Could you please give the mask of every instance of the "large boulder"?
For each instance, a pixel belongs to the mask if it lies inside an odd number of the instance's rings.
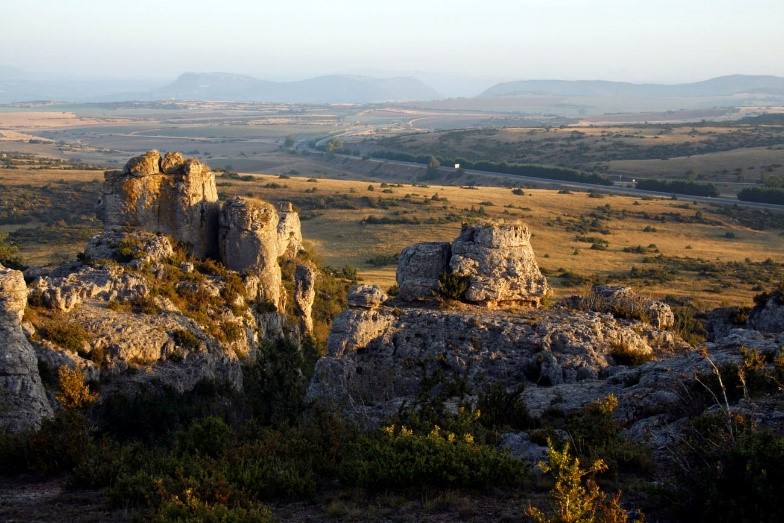
[[[396,276],[399,292],[398,297],[406,302],[431,298],[440,285],[439,280],[440,275],[447,269],[451,253],[450,243],[441,242],[430,242],[428,243],[420,243],[404,248],[400,255]]]
[[[449,265],[450,269],[453,274],[466,279],[468,286],[464,294],[465,301],[491,306],[504,305],[527,305],[538,306],[550,289],[538,266],[530,242],[530,233],[526,225],[519,223],[505,224],[464,225],[459,236],[452,244],[452,254]]]
[[[39,429],[43,419],[52,415],[52,410],[47,400],[45,391],[39,374],[35,352],[25,336],[20,323],[25,309],[27,297],[27,289],[22,273],[0,265],[0,429],[15,432]]]
[[[196,257],[217,256],[217,220],[219,207],[215,176],[205,164],[193,159],[186,160],[178,153],[167,153],[162,159],[158,151],[149,151],[143,155],[130,159],[123,170],[106,171],[103,189],[101,208],[104,221],[106,227],[130,226],[167,234],[184,243]]]

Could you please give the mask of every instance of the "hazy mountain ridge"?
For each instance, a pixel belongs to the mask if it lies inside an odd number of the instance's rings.
[[[377,78],[358,76],[328,75],[298,81],[276,82],[258,79],[254,77],[225,73],[184,73],[173,83],[149,94],[154,98],[201,100],[248,101],[261,101],[299,103],[339,103],[343,102],[364,103],[391,101],[436,99],[441,97],[436,91],[419,80],[411,77],[391,78]]]
[[[35,100],[82,101],[103,102],[137,100],[141,101],[170,99],[204,101],[244,101],[298,103],[365,103],[440,99],[439,93],[423,82],[413,77],[379,78],[361,76],[335,75],[322,76],[298,81],[276,82],[245,75],[218,72],[212,73],[187,72],[181,75],[173,82],[162,87],[157,87],[150,81],[134,81],[108,78],[88,79],[59,78],[39,73],[32,73],[0,66],[0,104]]]
[[[642,84],[597,80],[588,81],[584,80],[571,81],[563,80],[524,80],[499,83],[485,90],[479,97],[515,96],[521,95],[594,96],[629,96],[652,97],[695,96],[727,96],[737,94],[784,94],[784,77],[760,75],[742,75],[738,74],[718,77],[698,82],[677,84],[658,84],[650,83]]]

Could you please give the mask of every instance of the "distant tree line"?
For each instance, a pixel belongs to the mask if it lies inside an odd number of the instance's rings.
[[[784,189],[755,187],[751,188],[743,188],[737,195],[738,200],[749,201],[784,205]]]
[[[719,196],[719,192],[713,184],[699,183],[688,181],[671,181],[649,180],[639,180],[636,185],[637,189],[670,193],[699,196],[715,197]]]
[[[503,162],[496,162],[484,160],[472,161],[460,158],[452,160],[430,155],[415,155],[403,152],[382,150],[370,153],[370,157],[424,164],[432,168],[434,158],[438,165],[450,165],[459,164],[461,168],[539,178],[602,185],[613,185],[610,180],[600,175],[592,173],[586,173],[575,169],[535,164],[523,164]]]

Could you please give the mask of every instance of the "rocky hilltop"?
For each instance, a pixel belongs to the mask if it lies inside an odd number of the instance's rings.
[[[308,262],[298,262],[302,239],[299,218],[290,204],[277,208],[266,202],[247,198],[219,201],[214,176],[207,165],[176,153],[151,151],[129,160],[124,169],[106,172],[99,209],[104,221],[104,231],[87,242],[82,260],[59,267],[30,268],[24,273],[0,268],[0,331],[4,340],[0,372],[5,403],[0,412],[0,426],[16,431],[39,427],[42,419],[52,414],[54,390],[45,391],[39,369],[44,373],[43,382],[57,382],[57,370],[63,366],[81,369],[87,379],[101,384],[102,395],[127,394],[162,386],[185,392],[206,380],[240,391],[243,387],[242,364],[254,361],[264,343],[285,336],[295,345],[312,327],[311,311],[315,295],[316,269]],[[292,296],[287,295],[278,261],[288,260],[295,265]],[[293,317],[285,313],[287,303],[293,303]],[[29,294],[30,306],[23,320]]]
[[[628,436],[647,444],[662,457],[684,428],[690,400],[688,391],[696,375],[708,375],[721,365],[741,365],[746,351],[758,351],[773,358],[784,339],[780,323],[784,317],[784,299],[774,293],[752,311],[748,325],[725,325],[721,335],[697,349],[676,334],[674,314],[669,305],[638,294],[628,287],[595,286],[589,295],[564,300],[546,308],[538,308],[549,287],[536,262],[523,224],[465,225],[455,242],[417,244],[403,250],[397,271],[398,295],[391,298],[374,286],[356,286],[348,298],[349,309],[336,318],[328,340],[327,355],[318,361],[307,399],[341,410],[355,420],[373,426],[400,413],[437,399],[452,405],[473,401],[490,387],[500,385],[507,391],[515,391],[529,413],[537,419],[554,411],[567,416],[582,410],[595,401],[613,394],[620,406],[615,416]],[[763,425],[784,429],[784,413],[770,405],[744,408]],[[513,451],[538,460],[546,450],[529,442],[525,433],[508,437]]]

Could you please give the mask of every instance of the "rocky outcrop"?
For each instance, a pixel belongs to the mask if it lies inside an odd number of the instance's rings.
[[[27,288],[21,272],[5,268],[0,264],[0,429],[15,432],[39,429],[44,418],[52,416],[52,412],[38,370],[38,364],[34,350],[24,335],[20,322],[23,316],[27,298]]]
[[[84,266],[75,271],[56,271],[48,275],[37,278],[31,285],[30,291],[31,297],[42,304],[59,311],[66,312],[70,311],[85,301],[94,298],[108,302],[117,300],[124,301],[133,301],[148,295],[149,291],[148,285],[144,278],[127,272],[122,267],[102,266]]]
[[[404,249],[400,257],[397,274],[400,298],[405,301],[429,299],[441,285],[439,278],[448,273],[460,280],[466,288],[461,297],[465,301],[491,307],[515,305],[538,306],[550,288],[538,267],[530,242],[530,233],[524,223],[500,224],[464,225],[459,236],[451,245],[446,243],[421,243]]]
[[[308,397],[315,401],[323,400],[354,409],[356,417],[382,418],[393,413],[401,401],[413,401],[428,378],[439,373],[444,383],[457,378],[475,393],[488,383],[499,383],[512,387],[526,382],[547,386],[582,383],[607,377],[618,366],[613,356],[620,346],[625,351],[651,356],[671,353],[685,345],[672,335],[640,324],[626,325],[605,314],[562,309],[521,312],[491,311],[476,307],[469,310],[437,310],[383,306],[377,309],[351,308],[336,318],[328,340],[328,355],[318,361]]]
[[[285,303],[282,290],[281,270],[277,260],[281,253],[278,232],[279,218],[275,208],[269,203],[254,199],[235,197],[224,204],[220,216],[219,247],[221,260],[228,269],[257,275],[260,279],[258,288],[259,298],[272,304],[279,310],[283,310]]]
[[[618,317],[645,321],[660,329],[667,329],[674,326],[675,318],[670,306],[664,303],[638,294],[629,287],[622,286],[594,285],[590,294],[582,303],[589,309],[600,312],[608,312]]]
[[[293,205],[289,202],[284,202],[279,205],[278,212],[278,222],[277,229],[278,243],[277,248],[279,255],[288,258],[294,258],[302,248],[302,243],[301,224],[298,213],[294,210]]]
[[[756,305],[749,314],[748,324],[752,328],[763,332],[776,333],[784,332],[784,290],[777,290],[770,293],[763,294],[755,298]]]
[[[459,236],[452,244],[452,255],[449,266],[452,273],[468,280],[468,287],[464,295],[466,301],[493,306],[504,305],[530,305],[537,306],[546,295],[549,289],[546,279],[539,270],[530,242],[530,232],[525,224],[517,224],[464,225]]]
[[[219,204],[214,175],[206,165],[194,159],[185,160],[179,153],[167,153],[162,159],[159,151],[149,151],[143,155],[130,159],[123,170],[106,171],[103,189],[101,211],[106,227],[130,226],[170,235],[187,246],[196,257],[217,256],[217,225]]]
[[[318,273],[316,268],[311,264],[296,265],[294,284],[294,298],[295,312],[301,319],[301,328],[304,333],[313,333],[313,327],[312,310],[316,295],[316,280]]]
[[[416,244],[405,248],[400,255],[396,274],[396,278],[399,289],[399,298],[405,301],[412,301],[432,298],[440,286],[439,276],[447,269],[451,255],[451,248],[450,243],[438,242]]]

